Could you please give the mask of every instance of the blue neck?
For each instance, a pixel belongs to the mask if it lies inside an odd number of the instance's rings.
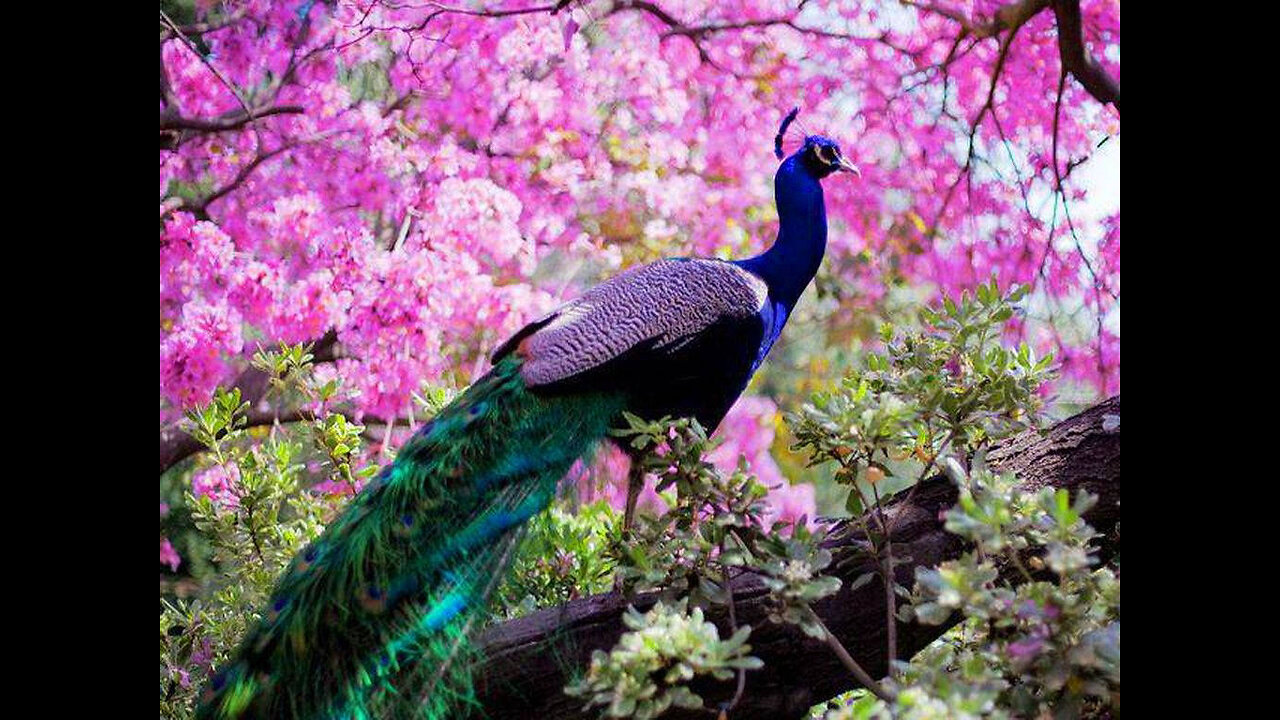
[[[819,180],[807,169],[798,152],[785,160],[775,175],[775,198],[780,221],[779,233],[775,242],[765,253],[737,263],[765,280],[772,298],[786,306],[788,316],[804,290],[816,274],[825,253],[827,229],[823,191]]]

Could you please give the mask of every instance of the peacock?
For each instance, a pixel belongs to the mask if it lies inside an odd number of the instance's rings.
[[[780,227],[776,241],[761,255],[738,261],[692,258],[666,259],[625,271],[523,328],[494,351],[491,370],[417,431],[332,523],[286,567],[259,621],[203,690],[198,718],[444,718],[465,711],[470,685],[463,654],[510,562],[523,523],[549,505],[561,478],[630,412],[643,418],[694,417],[710,432],[716,428],[771,349],[823,259],[828,234],[822,180],[839,171],[860,173],[830,138],[806,135],[800,148],[785,159],[781,143],[799,108],[785,115],[773,145],[780,164],[774,182]]]

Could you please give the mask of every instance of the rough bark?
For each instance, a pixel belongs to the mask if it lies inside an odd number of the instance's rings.
[[[490,628],[479,639],[485,657],[476,674],[478,698],[488,719],[533,718],[548,720],[596,716],[583,711],[583,701],[563,694],[567,669],[587,667],[592,650],[611,648],[625,629],[620,619],[629,601],[612,593],[578,600]],[[1050,486],[1098,494],[1099,502],[1086,518],[1104,537],[1100,554],[1104,560],[1119,552],[1120,446],[1119,426],[1120,402],[1119,395],[1060,423],[1044,433],[1028,432],[1003,442],[987,455],[991,467],[1016,473],[1026,489]],[[732,714],[733,720],[803,717],[810,706],[858,685],[827,647],[792,627],[769,623],[767,593],[755,577],[743,574],[734,581],[738,622],[752,626],[752,653],[765,661],[764,669],[748,673],[746,693]],[[941,514],[957,501],[956,489],[950,481],[937,476],[922,483],[907,504],[905,493],[891,500],[892,512],[900,515],[893,532],[894,556],[912,558],[896,570],[898,582],[911,586],[916,566],[932,566],[961,554],[963,543],[943,529]],[[850,581],[871,569],[870,564],[852,564],[836,573],[845,581],[841,592],[816,604],[814,609],[860,664],[877,678],[887,673],[884,586],[874,581],[850,592]],[[945,628],[898,622],[897,633],[900,658],[908,658],[934,640]],[[712,709],[733,694],[734,682],[697,685],[697,689]],[[728,623],[724,611],[709,616],[727,635]],[[669,713],[665,717],[711,717],[706,710],[696,713]],[[653,604],[652,596],[634,600],[640,610]],[[839,542],[856,543],[859,539],[852,535]]]

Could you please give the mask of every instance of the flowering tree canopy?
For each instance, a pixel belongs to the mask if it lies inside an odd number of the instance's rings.
[[[458,0],[457,4],[381,0],[164,2],[160,3],[161,427],[242,373],[256,348],[315,340],[322,373],[342,380],[338,401],[371,426],[410,426],[414,393],[427,384],[463,386],[487,366],[487,353],[522,325],[619,269],[666,255],[747,256],[772,243],[777,219],[772,196],[772,140],[782,114],[799,104],[801,130],[829,135],[863,168],[861,181],[829,184],[830,246],[818,284],[817,322],[833,343],[866,332],[860,319],[886,310],[898,289],[953,295],[991,278],[1032,285],[1031,303],[1013,330],[1061,360],[1066,380],[1100,395],[1119,389],[1119,212],[1103,217],[1072,214],[1088,190],[1072,174],[1119,131],[1119,5],[1117,0],[870,0],[863,2],[652,0]],[[764,398],[725,422],[753,458],[767,451],[775,408]],[[762,452],[750,429],[769,433]]]

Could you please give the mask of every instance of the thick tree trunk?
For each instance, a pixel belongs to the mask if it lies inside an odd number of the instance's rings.
[[[611,648],[624,630],[620,617],[629,603],[613,593],[581,599],[492,627],[479,638],[485,658],[476,675],[478,698],[488,718],[537,718],[541,720],[594,717],[596,713],[584,713],[582,700],[563,694],[568,672],[587,668],[592,650]],[[1025,488],[1052,486],[1099,495],[1099,502],[1086,518],[1104,537],[1100,553],[1105,560],[1119,551],[1120,483],[1120,401],[1118,395],[1051,428],[1047,433],[1028,432],[1003,442],[987,455],[992,468],[1016,473]],[[753,575],[741,575],[734,582],[738,622],[752,626],[752,654],[764,660],[765,668],[747,674],[746,693],[732,714],[733,720],[803,717],[810,706],[859,685],[826,645],[806,636],[796,628],[769,622],[767,591]],[[957,490],[950,481],[937,476],[921,484],[908,504],[904,493],[891,501],[892,513],[900,516],[893,531],[894,555],[912,560],[896,569],[897,581],[911,587],[916,567],[934,566],[963,552],[963,543],[943,529],[941,514],[956,502]],[[841,592],[814,605],[817,613],[863,667],[876,678],[887,674],[884,587],[876,580],[850,592],[850,581],[873,568],[856,562],[836,573],[845,581]],[[898,622],[897,637],[900,658],[908,658],[934,640],[945,628]],[[733,694],[734,682],[701,684],[696,688],[712,708]],[[709,615],[727,636],[728,620],[723,611]],[[710,717],[705,710],[699,713],[669,713],[666,717]],[[653,603],[652,596],[634,601],[642,611]],[[860,541],[852,536],[839,541],[846,544]]]

